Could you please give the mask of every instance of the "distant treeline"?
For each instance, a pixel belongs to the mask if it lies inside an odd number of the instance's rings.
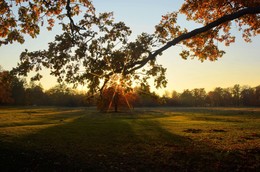
[[[213,91],[206,92],[204,88],[197,88],[191,90],[187,89],[180,93],[175,91],[167,92],[162,96],[150,91],[150,88],[146,86],[134,88],[131,94],[122,93],[117,94],[117,99],[123,102],[128,99],[127,103],[134,107],[147,106],[145,107],[160,106],[186,106],[199,107],[240,106],[260,106],[260,85],[256,87],[244,86],[236,85],[229,88],[216,87]],[[68,88],[64,83],[44,91],[41,85],[33,82],[27,84],[26,80],[14,77],[7,71],[0,71],[0,105],[17,105],[21,106],[25,105],[50,106],[93,106],[97,105],[98,95],[93,95],[87,92],[80,92],[74,89]],[[112,98],[113,93],[111,94],[104,94],[105,98],[103,96],[103,105],[105,100],[109,102],[106,103],[109,105]]]
[[[242,106],[260,106],[260,85],[256,87],[253,88],[249,86],[241,86],[237,84],[232,87],[228,88],[225,88],[217,87],[212,91],[206,92],[204,88],[195,89],[191,90],[186,89],[181,93],[174,91],[170,94],[167,94],[160,98],[163,100],[163,104],[165,105],[172,106],[182,106],[205,107],[219,107]]]

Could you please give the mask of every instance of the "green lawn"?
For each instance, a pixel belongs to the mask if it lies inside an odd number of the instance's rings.
[[[116,113],[102,113],[93,108],[60,108],[44,107],[12,108],[0,107],[0,171],[260,171],[260,109],[254,108],[142,108],[132,111]]]

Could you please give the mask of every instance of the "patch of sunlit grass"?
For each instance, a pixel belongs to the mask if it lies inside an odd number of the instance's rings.
[[[72,122],[76,119],[79,118],[79,115],[71,115],[77,112],[83,111],[79,109],[72,109],[38,108],[29,109],[23,108],[8,108],[6,109],[2,109],[0,116],[0,135],[5,138],[9,138],[14,137],[14,138],[21,137],[25,135],[34,134],[40,131],[41,130],[59,125],[64,125],[62,124]]]
[[[180,115],[178,112],[176,115],[172,112],[172,117],[162,118],[159,120],[163,127],[169,131],[175,134],[190,138],[201,143],[204,143],[217,149],[226,150],[242,150],[249,149],[260,148],[260,121],[259,114],[252,115],[252,114],[247,115],[247,108],[242,117],[238,112],[237,114],[229,113],[230,109],[221,109],[224,113],[216,115],[209,113],[201,113],[187,112]]]

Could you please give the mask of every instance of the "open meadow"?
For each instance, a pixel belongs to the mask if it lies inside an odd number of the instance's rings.
[[[132,111],[113,113],[102,113],[93,108],[66,108],[44,107],[0,107],[0,171],[7,171],[232,171],[260,171],[260,108],[137,108]]]

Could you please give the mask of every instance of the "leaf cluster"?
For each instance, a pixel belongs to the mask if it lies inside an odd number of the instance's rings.
[[[24,43],[24,35],[29,35],[34,39],[40,32],[41,26],[44,26],[44,23],[48,23],[46,29],[51,30],[55,23],[55,20],[63,20],[65,16],[71,19],[75,15],[79,15],[82,9],[87,13],[93,13],[95,10],[90,0],[1,0],[0,3],[0,45],[7,44],[15,42]],[[69,21],[73,24],[72,20]]]
[[[219,50],[218,46],[218,42],[224,42],[225,45],[228,46],[235,41],[235,36],[232,35],[231,30],[233,28],[235,28],[242,32],[242,36],[246,42],[251,42],[251,37],[256,35],[260,33],[260,19],[258,14],[252,14],[248,15],[245,15],[234,20],[234,22],[230,21],[221,24],[209,31],[200,34],[182,42],[191,52],[189,55],[194,58],[194,57],[198,57],[201,61],[208,59],[213,61],[224,55],[224,51]],[[251,0],[247,1],[239,0],[211,0],[207,1],[195,0],[186,0],[180,9],[180,13],[187,15],[187,20],[191,20],[196,22],[205,26],[217,20],[223,16],[232,14],[240,10],[245,9],[249,7],[260,7],[260,1]],[[186,59],[188,55],[186,52],[182,52],[182,57]]]
[[[213,61],[223,56],[225,52],[219,49],[218,44],[222,42],[227,46],[235,42],[235,36],[233,36],[231,32],[232,28],[235,28],[242,32],[242,36],[246,42],[250,42],[252,37],[257,35],[260,31],[259,12],[260,5],[259,1],[223,0],[219,1],[215,0],[206,1],[196,0],[186,0],[182,6],[178,13],[174,12],[163,15],[161,21],[156,27],[156,33],[159,37],[159,41],[166,46],[163,50],[178,44],[183,45],[183,51],[179,54],[183,59],[187,59],[188,57],[197,58],[202,61],[209,59],[209,60]],[[191,20],[201,24],[203,27],[189,31],[185,28],[181,28],[178,24],[177,20],[179,13],[186,15],[188,21]],[[243,10],[247,10],[248,15],[239,15]],[[251,14],[249,9],[258,11]]]

